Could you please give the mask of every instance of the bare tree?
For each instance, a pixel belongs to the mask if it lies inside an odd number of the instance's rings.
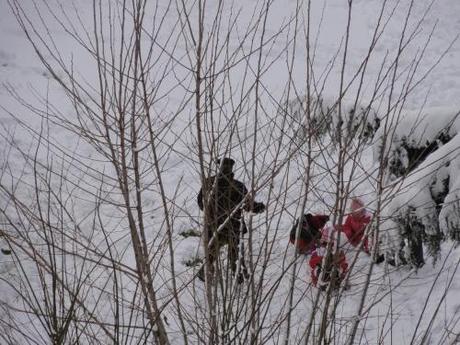
[[[416,272],[411,271],[399,281],[393,283],[386,263],[380,289],[374,285],[376,259],[383,251],[383,239],[388,232],[386,210],[403,187],[406,176],[395,182],[389,178],[390,145],[409,98],[439,61],[420,71],[433,33],[429,32],[417,56],[410,56],[409,47],[417,38],[431,7],[418,19],[413,12],[414,1],[408,3],[396,51],[380,56],[377,48],[402,2],[382,1],[365,53],[357,59],[352,55],[353,21],[357,4],[349,0],[340,44],[327,63],[319,60],[319,39],[327,11],[308,0],[296,0],[289,17],[278,19],[279,2],[268,0],[239,6],[237,2],[178,1],[150,2],[144,0],[105,2],[93,0],[90,7],[80,8],[77,3],[7,0],[11,10],[49,77],[46,93],[37,91],[32,101],[7,84],[6,88],[28,115],[27,119],[8,109],[2,108],[16,122],[16,128],[3,127],[1,133],[5,149],[0,181],[2,222],[0,235],[12,250],[9,272],[0,276],[7,297],[0,299],[2,343],[61,344],[65,343],[246,344],[365,344],[364,329],[373,311]],[[324,292],[313,287],[308,280],[306,260],[288,245],[288,233],[296,219],[308,211],[330,215],[332,226],[343,223],[351,196],[365,196],[374,215],[365,235],[372,241],[369,259],[359,249],[347,254],[349,262],[347,277],[338,291],[331,283]],[[211,196],[216,187],[205,182],[219,171],[218,158],[233,156],[240,166],[234,173],[249,186],[247,195],[232,212],[242,212],[248,235],[241,233],[239,253],[248,263],[249,278],[239,283],[223,250],[210,265],[210,233],[222,231],[224,226],[211,230]],[[412,343],[426,343],[439,309],[430,314],[429,327],[422,332],[420,325],[427,312],[425,307],[413,332]],[[364,165],[362,156],[369,153],[378,126],[382,149],[373,168]],[[390,305],[377,332],[382,343],[394,327],[395,307]],[[243,211],[256,197],[268,206],[262,215],[254,215]],[[199,268],[183,265],[184,259],[200,257],[206,282],[195,279]],[[340,233],[327,245],[328,256],[341,250],[345,236]],[[195,249],[199,240],[181,237],[182,230],[201,234],[202,253]],[[195,196],[202,187],[204,212],[199,215]],[[355,316],[344,315],[344,306],[353,297]],[[326,92],[331,82],[337,82],[336,94]],[[18,136],[31,138],[26,147],[17,141]],[[438,272],[445,275],[448,256]],[[54,30],[58,29],[65,38],[65,46]],[[345,290],[351,281],[355,296]],[[377,59],[376,76],[369,71]],[[448,329],[456,329],[454,315]],[[458,265],[449,277],[450,287]]]

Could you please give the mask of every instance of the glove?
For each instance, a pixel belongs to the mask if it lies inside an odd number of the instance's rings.
[[[251,210],[255,213],[261,213],[265,211],[265,205],[261,202],[254,202],[253,210]]]

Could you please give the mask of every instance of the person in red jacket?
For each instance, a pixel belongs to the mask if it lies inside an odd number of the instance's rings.
[[[367,225],[370,223],[372,216],[370,212],[368,212],[364,206],[364,202],[360,198],[354,197],[351,202],[350,209],[351,213],[347,217],[344,223],[341,227],[342,232],[346,235],[348,241],[352,246],[357,247],[363,242],[363,248],[366,253],[370,254],[369,241],[367,237],[368,236],[364,236]]]
[[[345,254],[340,248],[336,253],[334,250],[334,243],[332,243],[331,251],[328,254],[328,245],[329,241],[333,241],[333,234],[330,234],[333,228],[326,228],[322,230],[322,235],[320,245],[312,251],[309,263],[311,270],[311,281],[314,286],[323,290],[327,288],[328,284],[332,284],[333,289],[339,288],[348,270],[348,265]],[[320,277],[323,280],[319,281]]]

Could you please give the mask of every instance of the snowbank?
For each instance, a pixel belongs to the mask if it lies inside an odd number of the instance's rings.
[[[390,247],[394,248],[405,240],[403,235],[409,226],[413,226],[414,222],[422,224],[422,234],[416,234],[426,242],[439,241],[445,237],[459,240],[459,194],[460,178],[458,174],[460,166],[460,138],[458,134],[460,126],[458,108],[430,108],[420,112],[409,112],[402,114],[394,126],[386,133],[394,138],[385,145],[388,156],[391,183],[388,184],[386,193],[384,197],[389,203],[383,212],[387,220],[383,226],[387,237],[385,243]],[[384,129],[380,128],[376,135],[378,139],[374,147],[374,152],[382,153],[382,139],[384,135]],[[408,217],[411,221],[407,222]]]
[[[304,141],[310,132],[319,137],[329,133],[333,139],[337,136],[337,128],[341,128],[342,135],[355,137],[357,135],[366,140],[372,138],[376,130],[379,128],[380,122],[376,111],[369,106],[345,99],[340,102],[336,98],[319,96],[311,97],[309,102],[307,96],[304,95],[290,100],[279,109],[279,113],[283,114],[286,112],[290,120],[294,139],[298,142]]]

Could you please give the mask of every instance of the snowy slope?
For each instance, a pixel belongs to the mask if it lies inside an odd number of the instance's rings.
[[[42,161],[62,164],[67,182],[73,187],[64,192],[74,213],[64,220],[70,223],[72,216],[90,244],[105,254],[113,247],[121,262],[133,270],[134,262],[126,221],[113,205],[121,203],[122,195],[102,186],[101,180],[115,176],[109,161],[88,142],[62,129],[58,114],[72,122],[77,120],[71,102],[39,61],[11,12],[7,0],[0,0],[0,58],[1,184],[7,188],[19,181],[18,194],[33,209],[33,168],[24,154],[34,155],[40,131],[45,131],[52,155],[44,144],[37,153]],[[263,88],[260,95],[263,108],[255,167],[261,188],[256,197],[268,204],[268,213],[254,217],[254,247],[261,250],[271,247],[271,257],[262,264],[255,263],[256,277],[266,270],[262,285],[269,296],[273,292],[275,302],[265,307],[267,326],[262,333],[269,343],[281,342],[285,330],[276,330],[283,315],[291,314],[292,322],[292,344],[301,343],[317,290],[311,286],[306,259],[298,257],[293,311],[287,309],[294,251],[288,245],[288,232],[300,210],[303,172],[308,163],[301,152],[293,156],[289,166],[283,166],[270,135],[282,137],[282,122],[276,115],[283,103],[288,75],[285,37],[288,30],[271,38],[280,27],[291,21],[297,1],[273,1],[266,35],[269,39],[263,57],[266,70],[261,77]],[[367,320],[360,325],[356,344],[409,344],[413,343],[456,344],[460,330],[459,275],[457,268],[460,258],[460,251],[452,241],[446,241],[442,246],[440,258],[435,267],[428,263],[416,272],[407,267],[394,268],[382,265],[374,267],[365,308]],[[196,194],[200,187],[195,137],[189,127],[193,122],[193,103],[184,99],[193,83],[191,72],[185,68],[191,48],[181,41],[177,47],[168,42],[168,35],[162,32],[160,41],[173,52],[177,63],[160,87],[158,111],[162,123],[171,123],[172,130],[163,139],[163,164],[166,192],[171,198],[171,210],[175,214],[174,243],[177,284],[183,289],[180,299],[184,311],[203,324],[207,314],[198,308],[207,304],[203,284],[192,279],[195,271],[184,264],[188,259],[202,255],[199,238],[184,238],[178,234],[185,230],[200,228],[201,220],[196,201]],[[415,32],[414,40],[407,46],[401,60],[401,74],[395,85],[400,91],[411,70],[412,59],[424,53],[415,82],[421,82],[404,100],[404,109],[418,113],[420,108],[432,109],[427,113],[437,119],[444,113],[436,107],[448,107],[450,114],[460,107],[460,42],[454,40],[460,32],[460,2],[456,0],[437,0],[433,4],[420,27],[414,18],[408,24]],[[314,73],[320,85],[324,84],[324,95],[333,99],[338,96],[342,71],[339,62],[331,66],[333,60],[341,61],[344,44],[348,1],[331,0],[312,4],[312,26],[315,38]],[[350,84],[351,103],[359,85],[354,77],[367,53],[379,11],[380,0],[353,1],[353,15],[344,81]],[[382,63],[388,65],[387,56],[394,58],[409,1],[389,1],[395,10],[368,65],[360,102],[364,104],[372,96]],[[236,176],[248,185],[251,179],[251,168],[242,164],[249,159],[252,142],[251,132],[242,123],[252,125],[254,105],[234,109],[223,93],[221,111],[213,130],[225,128],[230,114],[240,118],[238,135],[245,138],[244,145],[236,145],[237,138],[220,137],[219,153],[223,153],[228,143],[237,162]],[[351,323],[355,318],[370,261],[366,255],[359,255],[349,289],[338,305],[336,323],[343,326],[335,342],[343,345]],[[71,63],[89,89],[96,84],[96,69],[89,53],[69,38],[53,18],[46,18],[52,27],[56,45],[67,63]],[[332,164],[322,154],[324,147],[316,146],[315,153],[314,178],[317,189],[312,192],[306,208],[313,213],[330,213],[334,203]],[[355,195],[363,195],[370,206],[375,199],[374,150],[370,147],[365,149],[355,175]],[[21,280],[9,256],[0,254],[0,316],[7,315],[18,296],[8,281]],[[158,216],[161,204],[155,178],[146,176],[144,201],[149,229],[164,229],[164,219]],[[445,164],[445,158],[456,154],[449,168],[450,176],[458,176],[458,135],[425,163],[435,170]],[[160,300],[167,301],[171,288],[170,259],[164,250],[156,268]],[[100,232],[86,233],[91,227],[95,207],[93,195],[102,192],[107,203],[101,209],[102,224],[113,231],[108,246]],[[111,275],[105,269],[85,262],[82,266],[95,285],[106,292],[107,305],[96,311],[102,319],[109,313],[110,287],[102,287],[103,277]],[[229,17],[241,6],[238,24],[242,29],[253,17],[253,9],[260,10],[260,3],[253,1],[237,1],[224,5]],[[299,42],[293,69],[293,82],[301,95],[305,94],[305,47]],[[424,192],[423,187],[403,188],[403,192],[386,211],[389,216]],[[234,98],[244,98],[243,92],[253,88],[241,80],[245,69],[238,64],[231,76]],[[42,109],[46,109],[47,101],[53,105],[48,125],[14,98],[15,94]],[[173,344],[182,343],[174,307],[165,310]],[[181,30],[175,15],[169,13],[165,18],[166,33],[180,34]],[[83,23],[90,26],[92,5],[89,0],[78,4]],[[431,1],[424,0],[415,2],[412,10],[415,18],[422,18]],[[296,147],[290,138],[281,138],[280,151],[286,157]],[[127,297],[137,288],[135,282],[129,274],[122,278]],[[451,179],[451,193],[446,201],[458,199],[459,179]],[[439,130],[427,117],[429,124],[420,135],[425,139]],[[409,185],[427,184],[419,174],[414,174],[405,182]],[[2,193],[1,208],[13,213],[8,194]],[[41,325],[35,320],[36,330],[28,327],[24,332],[31,337],[41,332]],[[240,31],[230,37],[232,47],[239,47],[241,36]],[[385,99],[371,105],[379,113],[385,113]],[[250,41],[245,41],[235,61],[251,49]],[[278,165],[282,171],[269,184],[265,183]],[[167,236],[163,233],[158,240],[152,231],[146,234],[154,244]],[[36,267],[26,262],[25,270],[35,277]],[[33,1],[23,1],[23,6],[33,14]],[[72,1],[58,1],[72,13]],[[254,73],[257,55],[247,59]],[[2,215],[0,226],[14,233]],[[243,287],[239,296],[241,302],[250,287]],[[23,150],[7,150],[12,141]],[[439,217],[449,221],[447,206]],[[18,312],[20,322],[30,322],[29,318]],[[160,11],[166,11],[166,2],[159,1]],[[58,189],[61,182],[58,178],[51,185]],[[211,13],[218,7],[213,3],[208,6]],[[423,74],[435,66],[434,70],[425,78]],[[431,324],[431,317],[439,306],[435,319]],[[44,337],[36,341],[45,344],[48,340]],[[426,329],[429,338],[421,342]],[[328,147],[330,158],[336,152]],[[213,23],[210,19],[205,26],[210,28]],[[0,239],[0,247],[8,245]],[[401,122],[401,131],[408,126]],[[431,37],[431,27],[437,25]],[[76,267],[82,262],[75,258]],[[423,302],[429,296],[426,308]]]

